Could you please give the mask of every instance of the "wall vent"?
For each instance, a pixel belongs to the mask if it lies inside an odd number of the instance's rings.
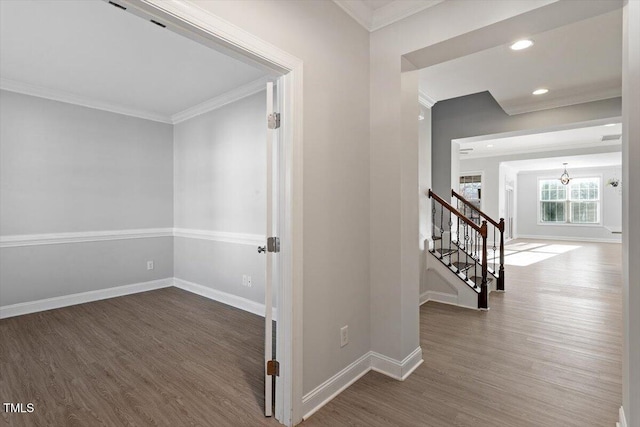
[[[163,28],[166,28],[166,25],[152,19],[149,21]]]
[[[613,134],[611,135],[606,135],[602,136],[601,142],[614,141],[621,139],[621,134]]]

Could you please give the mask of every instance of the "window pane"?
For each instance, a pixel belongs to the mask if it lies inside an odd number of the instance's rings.
[[[599,202],[571,202],[570,206],[571,214],[571,222],[581,224],[588,224],[599,223],[598,213],[599,211]]]
[[[565,202],[547,202],[543,201],[541,204],[541,222],[565,222]]]
[[[599,193],[600,179],[596,177],[590,178],[577,178],[571,181],[570,186],[570,199],[577,201],[584,201],[588,200],[595,201],[599,200]]]
[[[566,187],[561,184],[559,180],[552,179],[548,180],[540,180],[540,200],[558,200],[556,201],[566,200]]]

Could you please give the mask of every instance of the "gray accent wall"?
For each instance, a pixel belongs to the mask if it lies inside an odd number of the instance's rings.
[[[6,91],[1,91],[0,99],[0,235],[42,234],[156,228],[169,228],[173,226],[172,126],[165,124]],[[0,248],[0,302],[1,306],[173,277],[173,237],[154,237],[147,238]],[[147,260],[154,262],[154,270],[147,270]]]
[[[178,124],[174,125],[174,207],[176,228],[259,235],[264,236],[266,231],[266,91],[258,93]],[[258,254],[256,245],[177,237],[175,241],[175,277],[220,291],[243,297],[259,303],[264,303],[265,274],[265,254]],[[252,287],[243,286],[243,275],[251,275]]]
[[[451,141],[455,139],[517,131],[538,129],[608,118],[617,118],[621,116],[621,97],[527,113],[509,116],[500,106],[489,92],[479,93],[438,102],[432,107],[432,181],[434,191],[440,195],[449,195],[451,188]]]

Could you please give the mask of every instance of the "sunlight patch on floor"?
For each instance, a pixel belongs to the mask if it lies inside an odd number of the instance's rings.
[[[504,261],[505,265],[522,266],[528,266],[535,263],[549,259],[561,254],[580,248],[581,246],[575,245],[553,244],[545,244],[521,242],[508,245],[505,248],[505,254]]]

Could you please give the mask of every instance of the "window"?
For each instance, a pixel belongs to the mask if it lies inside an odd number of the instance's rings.
[[[481,175],[464,175],[460,176],[459,187],[459,194],[469,201],[478,211],[481,210],[481,195],[482,179]],[[467,208],[466,206],[457,206],[462,209],[466,216],[468,217],[478,224],[480,224],[480,217],[477,212]]]
[[[562,185],[558,179],[544,179],[539,181],[540,222],[546,224],[570,223],[575,224],[600,224],[600,193],[601,179],[597,177],[586,177],[584,178],[573,178],[568,185]]]

